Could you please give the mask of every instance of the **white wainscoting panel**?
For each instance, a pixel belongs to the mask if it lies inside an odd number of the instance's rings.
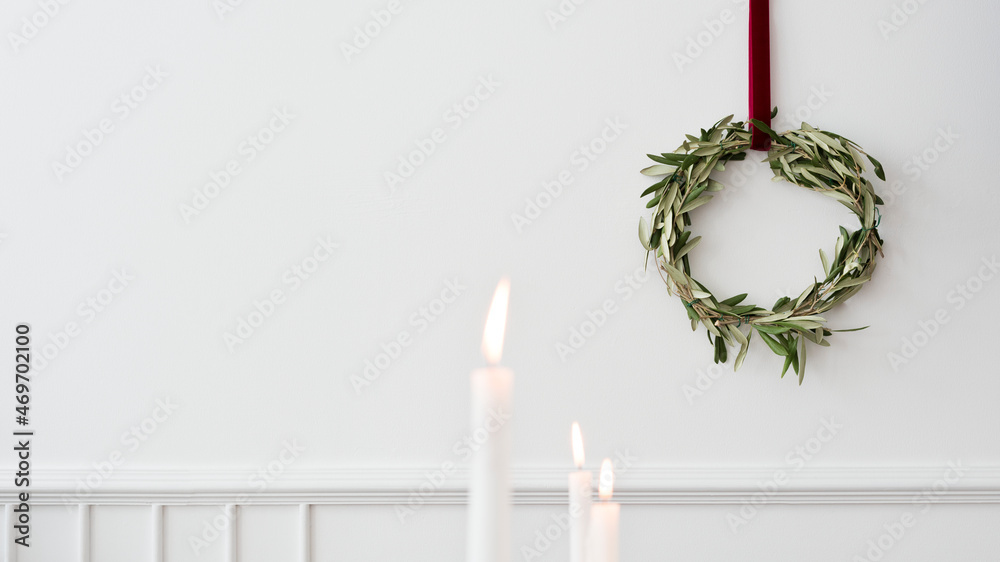
[[[626,505],[622,511],[622,560],[680,560],[695,562],[742,560],[796,561],[848,561],[856,555],[865,560],[872,543],[882,540],[883,561],[934,562],[945,560],[994,562],[1000,558],[1000,509],[994,504],[935,504],[924,512],[912,506],[895,504],[861,505],[761,505],[745,525],[732,529],[727,518],[738,513],[739,506],[711,504],[707,505]],[[428,505],[401,523],[391,505],[321,505],[313,508],[312,560],[319,562],[370,562],[397,561],[420,562],[461,561],[464,555],[465,510],[460,505]],[[287,562],[299,560],[300,551],[297,543],[298,506],[262,505],[246,509],[240,521],[239,562]],[[140,543],[151,546],[141,528],[152,522],[152,512],[131,507],[95,505],[92,509],[94,519],[91,558],[93,562],[143,562],[157,560],[152,549],[139,550]],[[568,537],[559,524],[565,508],[551,505],[518,505],[514,512],[514,561],[563,562],[568,559]],[[164,562],[221,562],[227,560],[220,538],[201,549],[193,540],[203,540],[204,529],[221,511],[212,508],[171,505],[163,509],[167,527]],[[74,536],[78,519],[74,512],[57,506],[38,507],[39,532],[30,549],[18,549],[17,562],[77,562],[81,559]],[[908,512],[914,523],[900,532],[900,521]]]
[[[466,474],[460,472],[446,482],[427,478],[433,468],[296,471],[262,492],[242,489],[238,471],[120,471],[85,498],[72,497],[75,483],[86,478],[88,471],[40,471],[34,493],[32,547],[7,554],[6,561],[149,562],[200,561],[242,562],[299,561],[462,560]],[[621,473],[615,500],[624,504],[622,527],[623,560],[634,559],[651,552],[682,553],[685,560],[747,559],[800,560],[816,552],[838,553],[837,560],[855,556],[913,561],[952,559],[993,561],[1000,552],[1000,537],[990,531],[1000,524],[1000,468],[968,466],[957,462],[935,467],[804,468],[792,474],[782,467],[702,468],[632,467]],[[565,468],[515,470],[514,552],[518,561],[566,559]],[[5,490],[1,500],[11,503],[13,495]],[[10,529],[14,512],[5,508]],[[948,542],[934,538],[948,532]]]

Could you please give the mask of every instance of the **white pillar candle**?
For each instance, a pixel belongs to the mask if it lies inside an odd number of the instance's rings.
[[[503,278],[497,287],[487,319],[483,340],[483,352],[490,366],[473,371],[471,378],[472,396],[471,417],[473,442],[480,448],[473,453],[469,490],[467,562],[510,562],[510,528],[511,512],[509,463],[511,444],[509,425],[513,374],[510,370],[497,366],[501,357],[509,292],[509,282]]]
[[[578,470],[569,474],[569,505],[570,527],[570,562],[586,562],[585,554],[586,540],[592,502],[592,471],[581,470],[585,461],[581,431],[578,423],[574,422],[571,429],[571,435],[574,463]]]
[[[605,459],[602,464],[599,485],[599,497],[601,501],[592,506],[588,531],[587,554],[587,562],[619,562],[619,527],[620,505],[609,501],[612,494],[614,476],[610,459]]]

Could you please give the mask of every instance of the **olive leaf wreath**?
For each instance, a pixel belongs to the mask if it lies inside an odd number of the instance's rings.
[[[883,243],[877,229],[881,216],[877,206],[884,203],[864,176],[865,166],[861,154],[871,161],[878,179],[885,180],[883,166],[854,142],[838,134],[816,129],[804,122],[799,129],[778,134],[760,120],[752,119],[752,124],[769,135],[773,142],[766,159],[774,173],[774,181],[784,180],[835,199],[857,215],[861,228],[852,232],[842,226],[831,259],[822,248],[819,252],[826,277],[807,286],[797,298],[781,297],[769,308],[743,303],[747,293],[720,300],[691,274],[690,253],[701,241],[701,236],[691,237],[689,213],[712,200],[710,193],[722,190],[724,185],[710,177],[713,171],[723,171],[727,162],[745,160],[752,136],[744,122],[733,122],[730,114],[696,136],[690,135],[675,152],[647,156],[657,163],[641,171],[646,176],[666,176],[645,190],[640,197],[653,196],[645,207],[654,209],[651,222],[640,219],[639,237],[648,254],[654,252],[657,268],[671,293],[681,297],[694,331],[700,322],[706,328],[710,344],[714,345],[716,363],[727,362],[729,346],[740,346],[733,370],[738,370],[745,359],[752,335],[756,331],[774,353],[785,358],[781,376],[792,366],[801,384],[805,373],[807,342],[829,347],[828,337],[834,333],[865,329],[831,330],[822,314],[855,295],[872,277]]]

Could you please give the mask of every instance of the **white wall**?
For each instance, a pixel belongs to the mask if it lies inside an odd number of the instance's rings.
[[[47,341],[63,344],[36,364],[32,394],[37,544],[22,560],[54,560],[73,551],[78,501],[92,502],[93,560],[140,560],[150,503],[166,503],[166,560],[196,559],[186,540],[211,510],[266,482],[255,472],[283,470],[267,487],[301,488],[248,510],[239,539],[244,560],[273,559],[296,542],[297,503],[314,503],[315,560],[455,559],[462,550],[461,474],[450,478],[439,494],[451,498],[401,526],[391,514],[430,469],[461,459],[453,450],[467,430],[468,372],[481,363],[478,340],[492,288],[503,273],[514,283],[504,362],[517,372],[514,463],[521,487],[515,536],[521,546],[558,506],[559,472],[569,465],[568,427],[576,419],[583,425],[592,466],[603,456],[628,455],[637,469],[623,472],[625,559],[673,556],[701,560],[851,559],[954,464],[969,470],[930,498],[934,507],[884,559],[983,559],[1000,545],[987,531],[998,523],[1000,382],[991,346],[997,302],[995,217],[1000,205],[994,172],[996,2],[772,2],[773,100],[781,111],[855,139],[885,164],[889,182],[875,185],[887,202],[880,228],[887,250],[872,284],[830,317],[834,327],[872,326],[862,333],[837,334],[831,348],[811,352],[805,385],[778,379],[780,360],[756,345],[739,374],[714,369],[703,333],[691,333],[682,308],[656,277],[623,291],[643,263],[636,233],[646,153],[672,150],[683,137],[729,113],[746,114],[746,5],[743,1],[584,3],[553,28],[547,17],[560,3],[406,3],[358,55],[344,49],[387,3],[244,2],[220,18],[213,4],[70,3],[48,18],[37,2],[18,0],[4,3],[0,159],[0,285],[11,348],[15,323],[31,323],[38,355]],[[797,292],[819,269],[816,248],[832,246],[838,224],[856,227],[838,205],[786,184],[773,184],[763,164],[744,181],[732,169],[719,176],[731,189],[695,217],[704,241],[692,257],[706,284],[771,302],[782,292]],[[791,475],[751,524],[732,533],[726,518],[779,469]],[[223,337],[276,289],[286,297],[245,343],[229,350]],[[577,352],[560,358],[557,345],[609,298],[617,310]],[[350,380],[400,334],[412,340],[371,385],[356,391]],[[392,191],[384,177],[419,143],[444,138],[410,177]],[[511,219],[561,175],[572,180],[531,225],[518,229]],[[69,173],[53,171],[67,153],[103,122],[108,133]],[[181,212],[231,160],[230,183],[193,216]],[[298,285],[285,276],[323,244],[339,247]],[[612,129],[625,127],[594,160],[581,160],[580,148]],[[273,141],[253,156],[243,143],[273,123]],[[458,119],[452,107],[479,92],[475,110]],[[452,283],[459,296],[440,311],[434,301]],[[48,21],[22,42],[24,18]],[[839,426],[835,436],[815,449],[823,424]],[[145,82],[134,108],[117,99]],[[288,442],[304,449],[285,464],[278,462]],[[543,487],[548,504],[530,502],[532,487]],[[555,545],[542,559],[564,559],[565,546]],[[441,313],[425,324],[416,318],[429,306]],[[911,355],[903,340],[922,344]]]

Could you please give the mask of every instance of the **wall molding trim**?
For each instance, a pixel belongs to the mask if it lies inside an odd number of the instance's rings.
[[[413,503],[445,505],[466,504],[466,470],[431,467],[369,467],[286,470],[268,475],[262,470],[114,469],[103,474],[96,468],[35,470],[31,476],[31,503],[35,505],[197,505],[246,504],[387,505]],[[813,504],[1000,503],[1000,466],[967,466],[957,461],[935,466],[762,467],[619,467],[614,498],[622,504],[664,505],[679,504],[740,504],[752,500],[783,504]],[[513,473],[513,503],[527,505],[565,505],[568,467],[514,468]],[[0,491],[0,501],[10,504],[21,490],[6,484]]]

